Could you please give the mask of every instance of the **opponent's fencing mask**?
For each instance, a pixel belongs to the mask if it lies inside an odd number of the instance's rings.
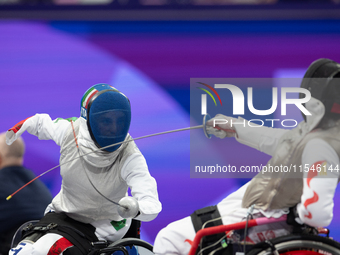
[[[307,89],[311,92],[311,96],[319,100],[324,104],[325,108],[325,116],[334,119],[339,119],[340,117],[340,64],[336,62],[329,59],[322,58],[315,61],[309,66],[305,74],[302,82],[300,87]],[[304,94],[300,94],[300,98],[304,98]],[[303,115],[305,121],[307,116]]]

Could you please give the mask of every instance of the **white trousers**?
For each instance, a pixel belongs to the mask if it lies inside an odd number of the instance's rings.
[[[17,247],[11,249],[9,253],[9,255],[41,255],[52,254],[56,255],[59,254],[63,254],[63,252],[69,248],[73,247],[73,244],[67,240],[67,239],[60,235],[58,234],[50,233],[43,236],[38,240],[34,243],[29,241],[23,241],[18,244]]]

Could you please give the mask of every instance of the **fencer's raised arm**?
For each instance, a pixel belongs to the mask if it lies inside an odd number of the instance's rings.
[[[69,119],[63,119],[59,118],[53,121],[48,114],[37,114],[33,116],[21,121],[8,130],[6,134],[6,142],[9,146],[11,144],[26,131],[33,135],[37,136],[41,140],[55,140],[56,144],[60,146],[62,142],[64,135],[66,131],[70,126]]]
[[[217,114],[216,116],[207,122],[207,132],[216,136],[222,139],[226,137],[235,137],[237,141],[241,143],[256,149],[269,155],[273,153],[278,144],[280,137],[284,134],[290,130],[283,129],[266,127],[251,123],[251,127],[248,123],[248,121],[242,118],[238,118],[238,119],[220,114]]]

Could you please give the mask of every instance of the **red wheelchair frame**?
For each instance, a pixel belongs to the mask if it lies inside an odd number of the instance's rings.
[[[254,219],[233,224],[216,226],[202,229],[197,232],[188,255],[195,255],[201,240],[203,237],[220,233],[227,232],[233,230],[238,230],[243,229],[247,226],[248,228],[271,223],[278,222],[286,221],[288,215],[284,215],[279,218],[266,218],[266,217]],[[306,240],[301,240],[301,245],[308,245],[313,248],[313,246],[307,242],[314,243],[326,241],[327,245],[335,248],[338,251],[334,254],[340,254],[340,244],[328,238],[322,239],[323,237],[315,235],[316,236],[311,235],[301,236],[292,235],[289,242],[297,241],[301,237]],[[318,254],[320,253],[315,253],[308,251],[302,251],[298,253],[295,251],[287,254]],[[325,234],[328,236],[329,233],[328,229],[323,228],[319,228],[318,231],[319,234]],[[280,238],[275,238],[279,241],[289,241],[289,236],[285,236]],[[320,244],[316,245],[320,247]],[[256,252],[253,254],[257,254]]]

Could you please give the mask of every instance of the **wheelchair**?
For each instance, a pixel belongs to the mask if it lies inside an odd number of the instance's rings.
[[[207,254],[212,255],[271,255],[316,255],[320,254],[327,255],[340,255],[340,243],[334,240],[329,237],[329,230],[321,228],[319,229],[312,228],[307,226],[308,231],[301,231],[301,233],[287,235],[271,239],[255,244],[251,244],[244,242],[234,242],[228,239],[225,235],[209,247],[200,247],[202,239],[205,237],[237,230],[243,230],[248,227],[252,227],[275,222],[286,221],[286,215],[285,215],[278,219],[260,218],[228,225],[223,225],[205,228],[197,232],[190,251],[188,255],[203,255]],[[327,236],[320,236],[323,234]]]
[[[153,246],[149,243],[138,238],[132,237],[128,237],[116,241],[111,243],[97,242],[99,243],[93,243],[93,248],[88,255],[148,255],[153,254]],[[15,233],[12,239],[11,248],[15,248],[19,243],[22,239],[22,234],[28,226],[37,224],[40,220],[33,220],[25,223],[20,226]]]
[[[204,255],[202,254],[217,255],[277,255],[340,255],[340,243],[330,238],[328,229],[313,229],[313,232],[308,233],[292,234],[271,239],[256,244],[230,243],[226,242],[218,248],[208,253],[203,252],[206,247],[202,247],[202,249],[197,251],[201,241],[204,237],[234,230],[242,230],[246,227],[252,227],[269,223],[282,221],[286,221],[286,215],[278,219],[259,218],[228,225],[222,225],[203,229],[197,232],[190,251],[188,255]],[[147,242],[136,238],[123,238],[104,247],[92,250],[88,255],[148,255],[153,254],[153,246]],[[39,221],[31,221],[22,225],[17,231],[13,238],[12,247],[14,247],[20,242],[22,230],[29,224],[34,224]],[[324,233],[327,236],[319,236]],[[243,247],[245,247],[245,253],[244,251]]]

